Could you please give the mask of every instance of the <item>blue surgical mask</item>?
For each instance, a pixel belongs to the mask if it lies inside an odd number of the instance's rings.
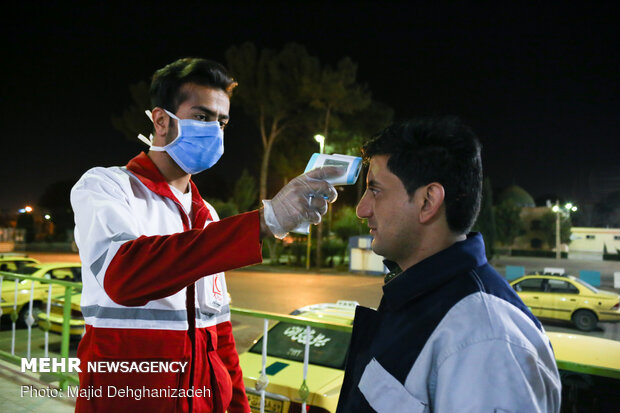
[[[191,119],[180,119],[175,115],[164,109],[169,116],[177,120],[178,136],[171,142],[163,147],[157,146],[151,146],[150,150],[157,151],[163,151],[167,152],[183,171],[189,174],[196,174],[210,168],[217,163],[224,151],[223,136],[223,132],[218,121],[205,122]]]

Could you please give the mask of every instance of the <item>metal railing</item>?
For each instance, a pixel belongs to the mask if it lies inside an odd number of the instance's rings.
[[[310,332],[311,327],[327,329],[352,333],[352,326],[347,324],[322,322],[310,319],[300,316],[291,316],[268,312],[257,311],[246,309],[231,307],[231,313],[238,315],[259,318],[263,319],[262,354],[262,360],[261,373],[256,384],[256,388],[260,393],[260,412],[264,413],[266,388],[269,382],[266,373],[267,355],[269,320],[280,321],[284,321],[293,324],[305,326],[305,337],[302,384],[299,390],[299,395],[302,402],[301,411],[306,412],[306,405],[310,390],[307,385],[307,379],[309,360]]]
[[[52,285],[64,286],[64,294],[57,297],[64,297],[60,355],[63,360],[69,358],[71,309],[71,300],[73,293],[81,291],[83,285],[79,282],[74,282],[36,277],[0,271],[0,295],[4,283],[8,280],[14,281],[14,291],[12,295],[13,301],[10,313],[12,331],[10,352],[0,348],[0,358],[17,365],[21,366],[23,355],[16,354],[16,329],[19,316],[24,306],[28,306],[28,314],[24,319],[27,329],[27,348],[25,356],[30,361],[32,354],[32,330],[35,324],[33,309],[34,305],[34,293],[36,283],[48,285],[46,305],[46,311],[48,323],[50,319],[51,303],[54,298],[52,294]],[[56,372],[46,372],[45,376],[51,376],[59,380],[59,387],[64,390],[71,384],[79,384],[77,375],[68,373]],[[19,294],[24,288],[20,285],[20,281],[31,281],[28,303],[18,303]],[[45,343],[44,348],[44,357],[49,357],[49,323],[44,330]],[[0,316],[5,311],[0,306]],[[17,307],[21,307],[19,313]]]

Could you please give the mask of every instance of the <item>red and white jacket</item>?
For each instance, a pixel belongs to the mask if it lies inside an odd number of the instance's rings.
[[[232,332],[224,271],[262,262],[258,211],[251,212],[220,220],[212,207],[202,199],[194,183],[190,181],[192,193],[192,209],[190,215],[182,206],[157,168],[143,152],[123,167],[94,168],[86,172],[72,189],[71,200],[76,222],[75,235],[82,263],[83,288],[81,304],[87,330],[78,348],[78,356],[81,360],[80,389],[102,390],[103,397],[78,397],[76,412],[89,412],[250,412]],[[88,361],[141,361],[188,362],[183,373],[92,373],[86,369]],[[170,397],[133,397],[107,396],[108,385],[118,388],[169,390]],[[173,397],[174,389],[210,389],[210,397]]]

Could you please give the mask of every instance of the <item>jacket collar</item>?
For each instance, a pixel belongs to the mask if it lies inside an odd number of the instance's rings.
[[[170,199],[175,202],[181,211],[183,211],[182,205],[172,192],[167,182],[157,167],[145,153],[141,153],[129,161],[126,167],[130,171],[149,189],[153,192],[159,195]],[[202,198],[194,182],[190,179],[189,181],[192,193],[192,228],[202,228],[207,220],[213,221],[213,219]]]
[[[455,277],[487,263],[483,238],[480,233],[470,233],[464,241],[457,242],[445,249],[425,259],[404,271],[383,286],[384,296],[381,304],[395,309],[424,294],[439,287]]]

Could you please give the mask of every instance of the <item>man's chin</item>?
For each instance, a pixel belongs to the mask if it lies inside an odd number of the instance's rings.
[[[371,248],[374,253],[381,256],[385,257],[385,252],[381,246],[380,242],[378,242],[376,238],[374,238],[371,244]]]

